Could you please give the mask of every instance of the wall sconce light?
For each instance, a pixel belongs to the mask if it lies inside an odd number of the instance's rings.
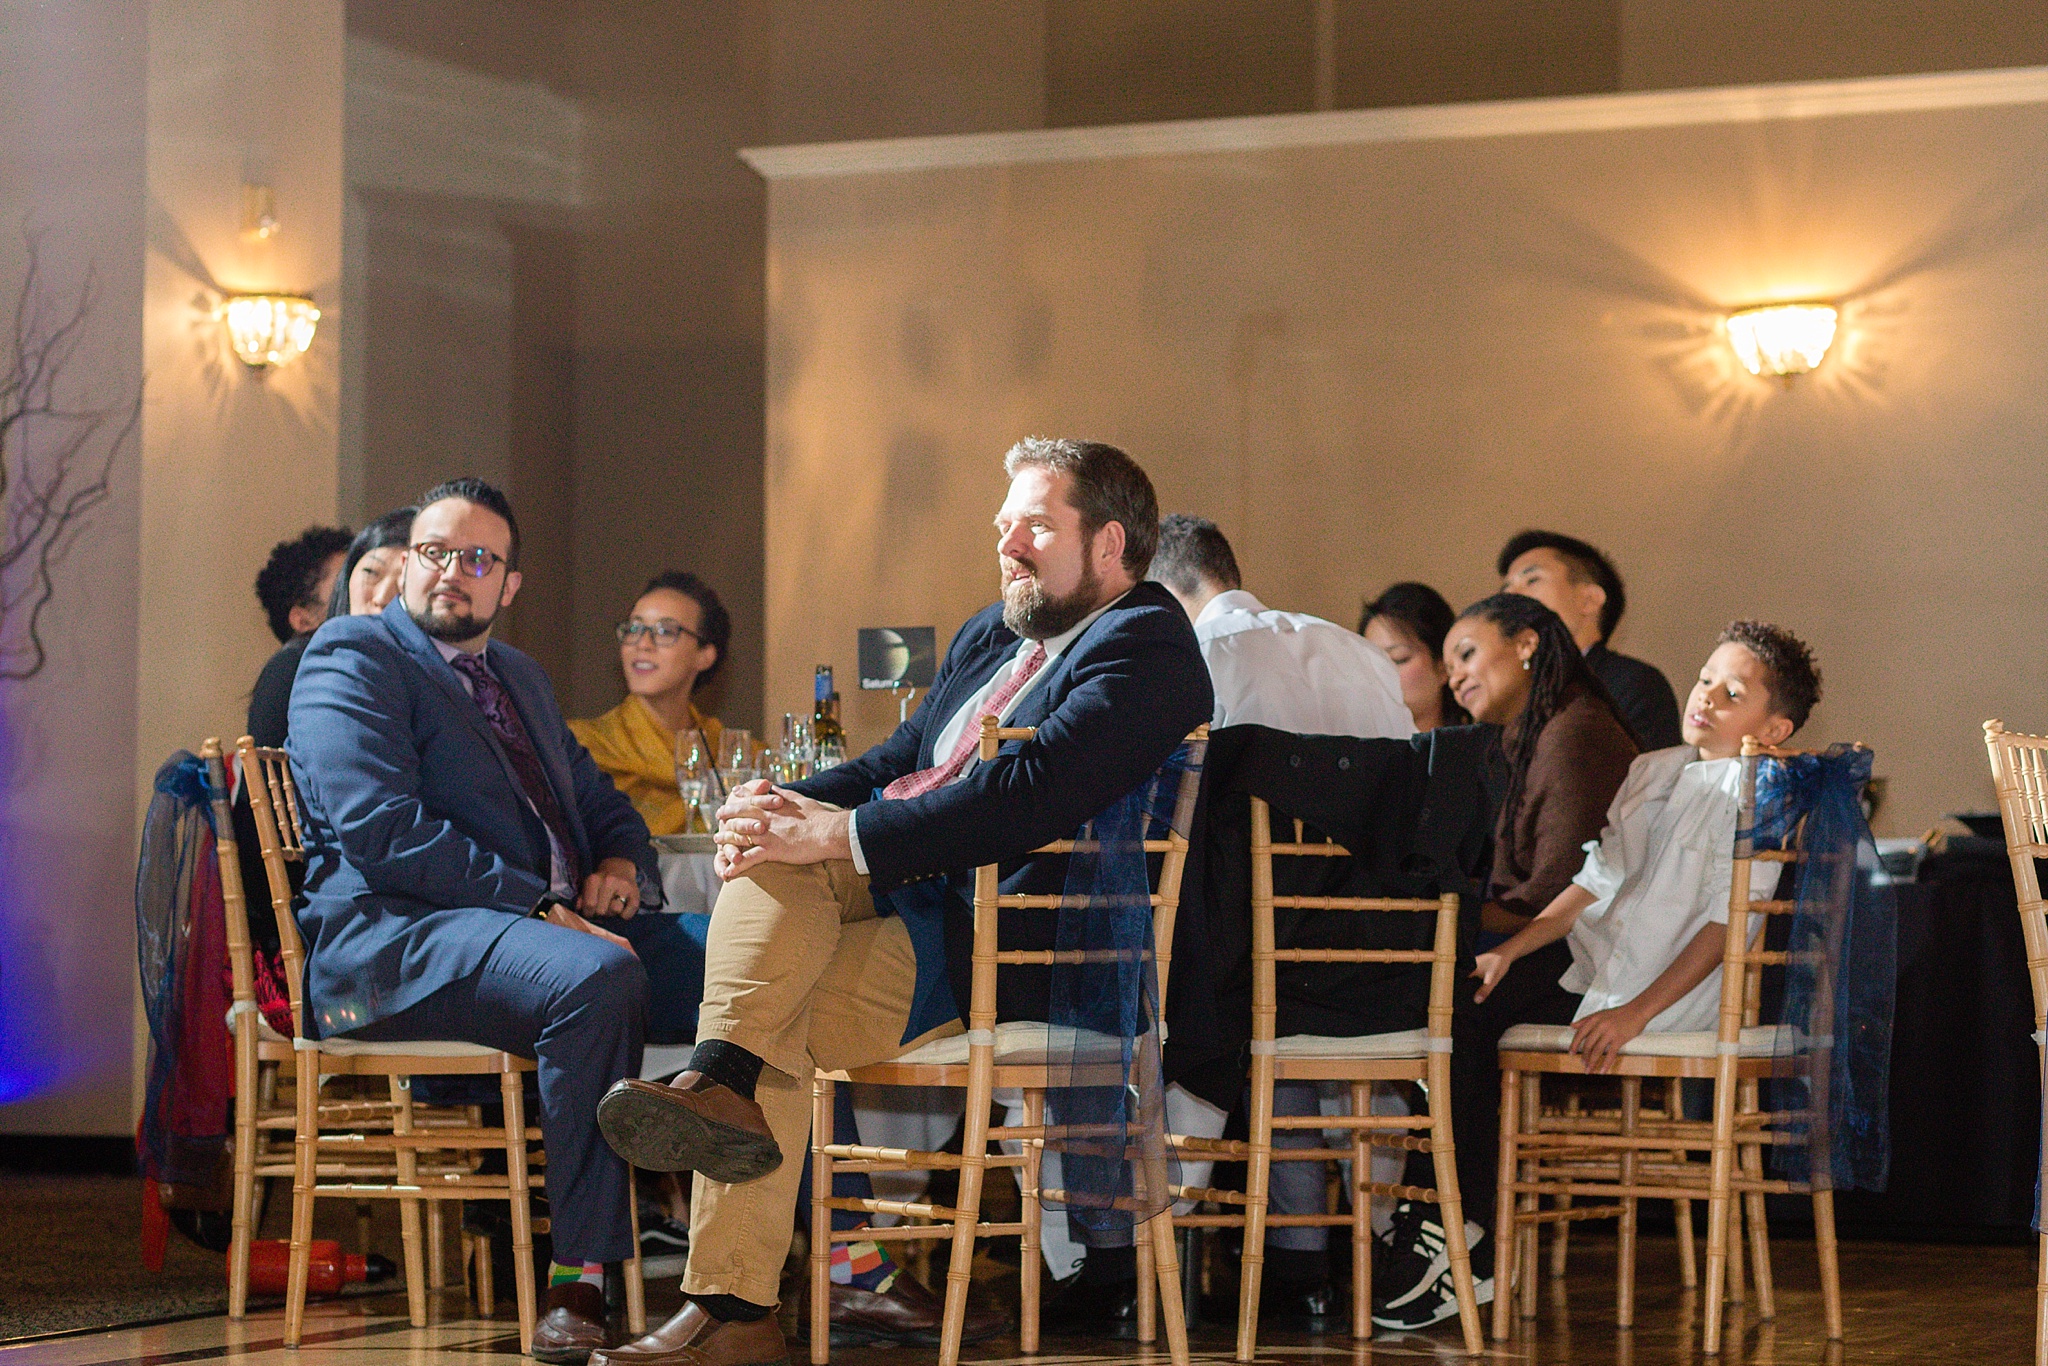
[[[286,364],[303,354],[312,342],[321,313],[309,297],[283,294],[244,294],[227,296],[218,312],[225,320],[234,352],[247,367],[260,371]]]
[[[1820,364],[1836,335],[1838,314],[1834,305],[1806,302],[1753,307],[1730,314],[1725,324],[1730,343],[1745,368],[1753,375],[1773,375],[1781,378],[1789,388],[1792,377],[1811,371]]]

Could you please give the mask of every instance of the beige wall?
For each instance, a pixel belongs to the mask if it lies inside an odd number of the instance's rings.
[[[148,243],[142,287],[141,355],[149,379],[143,415],[136,712],[132,788],[145,803],[150,780],[164,756],[216,734],[231,740],[245,728],[247,693],[275,645],[252,594],[255,574],[274,542],[337,517],[338,337],[347,324],[338,306],[341,271],[342,19],[340,0],[152,0],[148,7]],[[221,292],[267,290],[310,293],[325,312],[310,351],[292,365],[259,376],[238,363],[210,312]],[[243,237],[240,186],[247,180],[271,184],[282,229],[265,243]]]
[[[130,1127],[131,1017],[135,987],[133,916],[137,446],[131,436],[115,454],[110,499],[90,514],[69,554],[58,564],[40,632],[50,651],[43,672],[24,682],[0,682],[0,1133],[121,1133]],[[36,234],[45,300],[54,313],[67,312],[91,273],[98,294],[65,377],[64,399],[79,408],[116,409],[118,429],[142,386],[141,297],[143,268],[145,8],[135,3],[82,6],[0,6],[0,335],[11,335],[16,297],[27,266],[26,233]],[[9,476],[18,481],[24,445],[41,471],[62,429],[38,422],[8,436],[3,451]],[[20,615],[0,612],[6,641],[19,639]],[[1,580],[10,595],[26,585],[17,574]]]
[[[2038,301],[2048,283],[2048,104],[1752,121],[1766,97],[1705,101],[1694,123],[1663,97],[1608,97],[1604,131],[1416,137],[1448,124],[1410,115],[1315,115],[1270,133],[1339,145],[904,170],[922,155],[961,155],[945,140],[907,145],[891,171],[776,179],[770,199],[769,711],[796,704],[794,684],[816,659],[850,666],[855,625],[935,622],[943,636],[992,595],[988,519],[1000,496],[999,454],[1025,432],[1080,433],[1124,444],[1151,469],[1167,507],[1213,515],[1235,541],[1251,587],[1275,604],[1351,622],[1362,596],[1397,578],[1425,578],[1460,603],[1489,589],[1494,549],[1519,526],[1554,525],[1609,547],[1630,579],[1633,607],[1617,643],[1684,681],[1727,619],[1756,614],[1796,628],[1818,648],[1830,690],[1808,739],[1865,739],[1893,784],[1889,829],[1908,831],[1989,798],[1977,722],[2048,725],[2037,604],[2048,578],[2038,552],[2048,488],[2037,450],[2048,403]],[[1739,373],[1716,327],[1722,308],[1786,295],[1844,299],[1844,334],[1825,368],[1788,389]],[[1501,129],[1584,117],[1587,106],[1535,104],[1493,116]],[[890,712],[877,697],[852,709],[862,739],[878,735]],[[1004,139],[968,144],[1000,164]]]
[[[142,678],[135,771],[141,792],[163,756],[213,733],[238,735],[254,677],[276,646],[253,599],[253,580],[272,544],[309,524],[336,520],[337,339],[347,322],[337,307],[341,268],[342,27],[340,1],[153,0],[149,8],[149,243],[144,290],[143,353],[150,384],[144,409],[139,671]],[[210,311],[220,292],[266,289],[311,293],[327,313],[306,356],[289,366],[259,375],[238,363]],[[282,230],[265,243],[242,236],[240,187],[246,177],[271,183]]]

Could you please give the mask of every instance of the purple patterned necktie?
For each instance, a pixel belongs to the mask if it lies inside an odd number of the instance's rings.
[[[573,839],[540,760],[510,695],[478,656],[460,652],[449,662],[471,682],[473,698],[506,752],[528,798],[548,828],[567,866],[565,870],[570,888],[580,887],[581,879]]]

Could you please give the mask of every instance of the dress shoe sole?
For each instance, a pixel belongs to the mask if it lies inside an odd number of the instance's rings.
[[[773,1138],[710,1119],[679,1100],[639,1090],[617,1089],[607,1093],[598,1106],[598,1123],[607,1143],[618,1155],[642,1169],[663,1172],[693,1170],[718,1183],[733,1185],[754,1181],[777,1170],[784,1158]]]
[[[580,1347],[546,1348],[536,1345],[531,1352],[532,1359],[548,1366],[585,1366],[592,1354],[602,1348],[590,1346]]]

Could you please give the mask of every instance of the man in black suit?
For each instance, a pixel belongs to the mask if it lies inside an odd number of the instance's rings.
[[[1554,532],[1526,530],[1510,539],[1497,557],[1496,572],[1503,578],[1502,591],[1528,595],[1547,605],[1563,619],[1584,654],[1585,661],[1613,699],[1622,718],[1645,752],[1676,746],[1682,742],[1677,700],[1669,682],[1653,664],[1609,650],[1607,645],[1627,609],[1623,580],[1609,558],[1587,542]]]
[[[745,1366],[784,1358],[773,1311],[810,1124],[809,1083],[814,1065],[834,1069],[888,1060],[925,1038],[961,1031],[953,1001],[966,1002],[971,920],[964,903],[925,920],[896,888],[1001,862],[1005,891],[1060,891],[1066,859],[1028,852],[1065,836],[1152,775],[1213,708],[1210,680],[1187,616],[1162,586],[1143,582],[1160,520],[1150,480],[1125,453],[1100,443],[1032,438],[1008,452],[1009,494],[995,520],[1002,598],[962,626],[921,710],[866,755],[784,790],[749,783],[721,809],[719,868],[727,882],[714,910],[696,1054],[672,1087],[624,1081],[606,1096],[599,1121],[616,1150],[641,1166],[697,1171],[686,1309],[658,1330],[597,1360],[597,1366]],[[998,1011],[1003,1019],[1047,1019],[1043,979],[1006,971]],[[982,714],[1038,731],[984,764],[974,754]],[[1052,947],[1056,913],[1030,912],[1005,921],[1006,947]],[[951,999],[938,1017],[925,1007],[950,984]],[[896,902],[897,915],[878,914],[877,900]]]

